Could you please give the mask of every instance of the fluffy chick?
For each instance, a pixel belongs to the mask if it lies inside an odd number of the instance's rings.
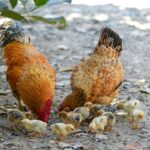
[[[16,109],[8,109],[7,112],[7,119],[12,123],[14,130],[18,131],[19,129],[20,131],[20,127],[19,127],[21,120],[23,120],[25,118],[25,114],[22,112]]]
[[[90,109],[90,114],[92,117],[96,117],[97,116],[97,112],[102,109],[102,105],[98,104],[93,104],[91,108]]]
[[[131,111],[133,109],[139,109],[140,107],[140,101],[138,100],[130,100],[126,102],[122,101],[117,104],[117,108],[125,110],[127,112]]]
[[[61,119],[61,121],[66,124],[71,124],[76,128],[78,128],[80,124],[83,120],[83,118],[81,114],[80,113],[70,112],[61,111],[60,114],[59,112],[57,116]]]
[[[107,131],[111,131],[113,126],[114,126],[116,122],[116,118],[114,114],[111,112],[107,112],[103,113],[103,116],[107,116],[107,124],[106,129]]]
[[[107,125],[107,116],[101,116],[94,118],[90,124],[89,125],[89,131],[91,132],[95,132],[101,134],[102,134],[102,133]]]
[[[25,130],[29,135],[37,137],[35,136],[40,137],[46,132],[47,123],[44,122],[39,120],[35,120],[23,119],[21,122],[21,124]]]
[[[132,129],[137,129],[138,127],[137,123],[140,121],[142,121],[144,118],[144,112],[142,110],[138,109],[133,109],[130,114],[130,118],[129,118],[131,122],[131,125]]]
[[[127,113],[127,117],[130,122],[130,118],[131,112],[133,109],[139,109],[140,107],[140,101],[136,100],[130,100],[126,102],[121,101],[121,102],[117,104],[117,108],[122,109]]]
[[[83,107],[78,107],[73,110],[73,112],[78,113],[80,113],[82,116],[84,121],[85,120],[90,116],[90,109],[92,105],[92,103],[90,102],[86,102]]]
[[[53,133],[58,135],[59,139],[62,139],[69,134],[74,132],[75,130],[74,126],[71,124],[57,123],[56,123],[52,125],[51,124],[50,129],[51,129]]]

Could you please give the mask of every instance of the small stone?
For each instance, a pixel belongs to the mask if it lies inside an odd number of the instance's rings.
[[[87,137],[89,135],[86,133],[77,133],[76,136],[79,137]]]
[[[65,45],[59,45],[58,48],[60,50],[68,50],[69,48]]]
[[[105,135],[101,134],[102,135],[96,134],[95,138],[96,140],[96,142],[103,141],[103,140],[107,140],[109,138]]]
[[[4,142],[5,140],[2,138],[0,138],[0,142]]]
[[[142,134],[138,134],[139,137],[143,139],[143,138],[147,138],[148,137]]]
[[[126,145],[127,143],[126,139],[125,141],[124,139],[123,144]]]
[[[116,136],[119,137],[120,135],[120,133],[118,132],[116,132]]]
[[[141,129],[141,134],[149,133],[148,132],[148,130],[144,128]]]
[[[0,72],[3,73],[5,72],[7,67],[3,65],[1,66],[0,67]]]
[[[143,93],[145,93],[150,94],[150,86],[149,85],[146,85],[142,88],[144,89],[139,90]]]

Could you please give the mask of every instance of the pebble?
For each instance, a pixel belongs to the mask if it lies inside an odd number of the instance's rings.
[[[4,142],[5,140],[2,138],[0,138],[0,142]]]
[[[116,136],[119,137],[120,135],[120,133],[118,132],[116,132]]]
[[[3,73],[6,71],[6,66],[2,65],[1,67],[0,65],[0,72]]]
[[[123,144],[126,145],[127,143],[126,139],[125,141],[124,139]]]
[[[141,130],[141,134],[144,134],[149,132],[148,129],[142,128]]]
[[[147,136],[142,134],[138,134],[139,137],[142,138],[147,138]]]
[[[103,140],[107,140],[109,138],[105,135],[101,134],[102,135],[96,134],[95,138],[96,140],[96,142],[103,141]]]
[[[64,45],[59,45],[58,48],[60,50],[68,50],[69,49],[68,46]]]

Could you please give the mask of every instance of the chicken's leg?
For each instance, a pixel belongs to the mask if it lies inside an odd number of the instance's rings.
[[[14,97],[16,97],[16,100],[17,98],[19,110],[24,111],[26,110],[26,108],[24,104],[22,104],[20,96],[15,92],[13,92]]]

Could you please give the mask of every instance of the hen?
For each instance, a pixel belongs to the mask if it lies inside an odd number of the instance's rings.
[[[40,120],[45,121],[47,120],[50,114],[50,108],[52,104],[54,95],[55,87],[55,73],[53,69],[49,64],[48,61],[45,56],[44,56],[35,49],[30,43],[30,39],[26,34],[22,27],[21,27],[17,24],[15,24],[11,22],[7,22],[7,23],[2,24],[0,28],[0,34],[1,44],[4,55],[5,62],[7,66],[7,73],[6,71],[7,80],[10,86],[14,96],[15,96],[19,103],[20,108],[22,108],[22,104],[21,101],[34,113],[35,113]]]
[[[119,62],[119,57],[121,53],[122,47],[122,41],[119,35],[110,29],[106,27],[101,30],[100,39],[97,45],[94,50],[89,57],[88,57],[80,62],[73,70],[71,78],[71,83],[72,93],[67,96],[60,105],[58,109],[58,111],[62,110],[66,107],[70,108],[70,110],[72,110],[77,107],[83,106],[85,102],[89,101],[93,103],[106,104],[110,104],[114,98],[118,95],[118,89],[122,82],[124,77],[124,74],[123,67],[120,61]]]

